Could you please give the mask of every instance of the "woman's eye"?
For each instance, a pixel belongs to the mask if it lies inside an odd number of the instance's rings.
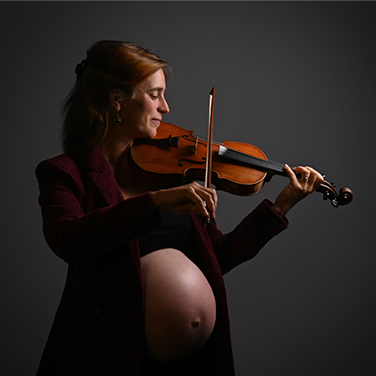
[[[154,95],[152,94],[150,95],[152,99],[159,99],[159,95]]]

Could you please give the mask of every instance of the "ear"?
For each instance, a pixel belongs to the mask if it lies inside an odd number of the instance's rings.
[[[115,111],[120,111],[121,107],[121,105],[120,103],[122,99],[118,92],[114,91],[111,91],[110,94],[110,99],[111,105],[117,110]]]

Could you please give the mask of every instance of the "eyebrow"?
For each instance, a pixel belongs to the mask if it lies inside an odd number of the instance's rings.
[[[154,87],[156,88],[149,89],[147,92],[162,91],[166,89],[162,87]]]

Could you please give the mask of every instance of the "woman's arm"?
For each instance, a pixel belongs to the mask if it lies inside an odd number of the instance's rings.
[[[154,208],[150,193],[146,193],[137,197],[122,201],[115,205],[99,208],[88,214],[85,209],[86,189],[78,172],[69,172],[64,168],[50,161],[40,163],[36,170],[40,190],[39,203],[41,207],[43,220],[43,230],[47,243],[54,252],[68,263],[82,263],[95,254],[105,251],[115,246],[152,231],[159,226],[159,214]]]
[[[234,230],[225,234],[218,230],[214,223],[207,227],[218,260],[223,274],[228,272],[238,265],[255,257],[264,246],[270,240],[288,227],[289,223],[287,218],[279,216],[272,208],[272,204],[269,200],[264,200],[236,226]]]
[[[231,232],[224,235],[217,229],[213,226],[209,232],[223,273],[226,273],[237,265],[250,259],[255,256],[268,241],[288,227],[288,221],[285,216],[290,209],[300,201],[316,190],[318,186],[322,183],[323,177],[316,171],[310,167],[297,167],[293,170],[286,164],[285,169],[290,179],[289,183],[280,193],[274,203],[265,200],[254,210]],[[301,173],[301,179],[297,178],[293,171]]]

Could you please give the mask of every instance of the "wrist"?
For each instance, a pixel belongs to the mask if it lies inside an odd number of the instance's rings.
[[[271,206],[272,210],[282,218],[286,216],[287,214],[291,209],[293,205],[289,205],[288,203],[281,203],[276,200]]]
[[[281,208],[280,206],[273,204],[271,207],[273,211],[277,214],[282,218],[287,214],[287,211],[286,210]]]
[[[154,207],[158,210],[162,208],[163,208],[163,200],[161,196],[162,192],[161,190],[157,191],[154,191],[150,192],[152,202]]]

